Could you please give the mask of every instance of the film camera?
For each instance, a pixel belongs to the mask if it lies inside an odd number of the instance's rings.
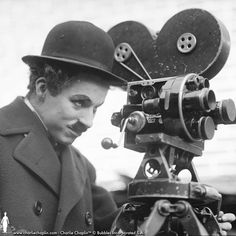
[[[235,121],[236,113],[235,105],[232,99],[217,101],[214,91],[210,89],[210,79],[222,68],[227,58],[229,50],[229,39],[228,32],[222,24],[208,12],[198,9],[190,9],[178,13],[168,21],[157,35],[151,35],[145,26],[137,22],[124,22],[112,28],[109,32],[117,46],[114,55],[115,60],[114,73],[128,80],[127,91],[127,104],[123,106],[122,110],[113,114],[111,120],[113,125],[120,127],[121,131],[125,135],[124,146],[132,150],[145,153],[144,158],[135,177],[128,187],[128,196],[129,202],[123,206],[112,227],[112,233],[126,235],[142,234],[146,236],[163,235],[222,235],[216,218],[221,204],[221,195],[214,188],[200,183],[192,161],[194,157],[202,155],[205,140],[212,139],[217,126],[221,124],[231,124]],[[107,149],[118,146],[106,137],[101,144]],[[180,174],[186,171],[190,174],[189,181],[181,181]],[[213,44],[208,44],[211,39]]]

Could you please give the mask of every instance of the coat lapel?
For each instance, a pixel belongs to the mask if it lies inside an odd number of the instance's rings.
[[[22,98],[18,97],[13,103],[5,107],[5,116],[0,121],[0,133],[6,136],[9,135],[21,134],[25,136],[19,143],[16,147],[14,151],[14,158],[35,173],[39,177],[52,189],[55,194],[59,195],[60,181],[60,162],[47,136],[47,133],[43,125],[36,115],[27,107]]]
[[[36,132],[37,131],[32,130],[19,144],[16,148],[14,154],[15,159],[22,163],[23,165],[27,167],[43,180],[54,192],[57,195],[59,195],[60,181],[60,163],[56,154],[47,138],[41,134]]]
[[[60,231],[66,218],[74,206],[78,203],[82,196],[84,191],[86,180],[86,168],[84,163],[82,159],[76,155],[74,150],[68,145],[64,150],[61,155],[62,169],[60,198],[59,205],[59,210],[62,212],[57,217],[55,224],[55,231]]]

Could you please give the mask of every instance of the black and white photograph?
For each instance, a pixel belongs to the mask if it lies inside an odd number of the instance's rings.
[[[199,236],[215,236],[236,235],[236,46],[236,2],[232,0],[129,0],[0,0],[0,235],[88,235]]]

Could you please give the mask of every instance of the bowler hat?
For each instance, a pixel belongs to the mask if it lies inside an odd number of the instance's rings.
[[[106,32],[92,24],[88,22],[82,21],[69,21],[57,25],[49,32],[46,39],[42,50],[41,55],[27,55],[22,58],[23,61],[30,66],[33,63],[43,61],[54,61],[72,64],[81,67],[87,68],[98,72],[107,80],[109,84],[114,85],[121,85],[126,83],[124,80],[112,73],[112,69],[114,50],[114,46],[113,42],[111,38]]]

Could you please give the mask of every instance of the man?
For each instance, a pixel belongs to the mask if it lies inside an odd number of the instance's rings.
[[[115,216],[116,206],[108,193],[95,185],[95,170],[86,158],[71,146],[75,139],[92,126],[93,119],[98,107],[102,105],[110,85],[121,85],[125,82],[111,73],[114,48],[111,38],[103,31],[90,23],[84,22],[71,21],[55,26],[48,35],[43,48],[41,56],[26,56],[22,59],[30,66],[30,75],[29,92],[25,98],[19,97],[11,104],[1,109],[0,114],[0,204],[3,211],[7,211],[11,224],[17,230],[54,232],[67,231],[93,232],[94,226],[98,230],[108,230]]]
[[[117,213],[116,206],[107,191],[95,185],[96,176],[94,167],[80,152],[71,146],[75,139],[92,126],[93,119],[96,111],[103,103],[110,85],[121,86],[125,82],[111,73],[114,48],[111,38],[102,30],[87,22],[70,21],[55,26],[49,33],[44,44],[41,56],[24,56],[22,60],[30,66],[30,76],[29,91],[25,98],[19,97],[9,105],[0,110],[0,205],[3,211],[7,212],[12,226],[18,231],[37,232],[59,232],[63,234],[91,234],[95,231],[108,231]]]

